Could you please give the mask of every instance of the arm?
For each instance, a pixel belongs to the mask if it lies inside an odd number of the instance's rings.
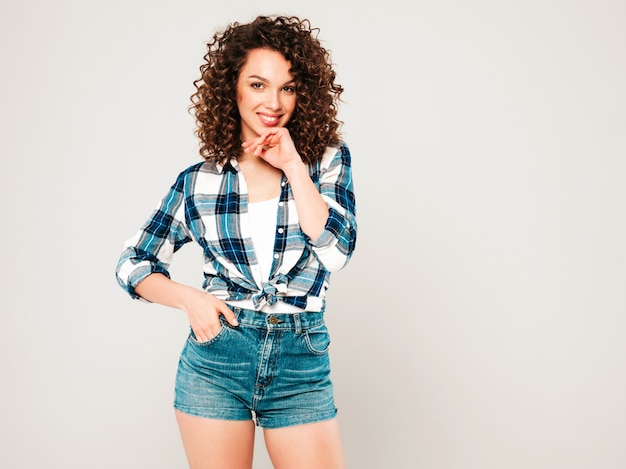
[[[237,325],[233,314],[221,300],[200,290],[174,282],[169,277],[168,269],[174,254],[181,247],[192,239],[185,220],[184,208],[185,190],[185,174],[181,174],[159,206],[137,234],[125,243],[126,248],[120,257],[116,271],[118,282],[133,298],[153,302],[185,311],[193,331],[199,341],[207,341],[218,332],[220,327],[219,315],[223,314],[230,324]]]
[[[322,160],[319,187],[312,181],[307,169],[296,150],[287,129],[283,128],[275,128],[267,131],[258,138],[243,143],[244,151],[257,155],[283,171],[290,182],[302,231],[307,236],[311,250],[328,271],[335,271],[344,267],[350,259],[355,247],[357,231],[356,212],[351,169],[351,157],[348,149],[345,145],[333,152],[327,152]]]
[[[244,151],[262,158],[273,166],[283,171],[290,183],[302,231],[312,239],[317,239],[322,233],[329,214],[328,207],[310,177],[306,166],[301,159],[286,128],[276,128],[267,131],[256,139],[243,143]]]
[[[351,157],[348,147],[343,143],[337,148],[329,148],[324,154],[319,166],[318,184],[321,195],[328,205],[329,209],[329,215],[321,235],[316,239],[309,239],[308,242],[314,254],[327,270],[332,272],[342,268],[348,263],[355,249],[357,236],[356,205],[354,196],[351,163]]]
[[[218,333],[221,327],[219,315],[223,315],[230,324],[234,326],[238,325],[235,315],[224,302],[212,295],[198,289],[178,283],[159,273],[153,273],[148,276],[135,287],[136,293],[146,300],[152,302],[184,311],[186,315],[197,340],[201,342],[208,341]]]
[[[322,233],[329,215],[329,209],[327,204],[323,199],[318,189],[310,178],[308,170],[305,164],[301,161],[292,164],[285,174],[290,184],[297,211],[301,229],[310,239],[317,239]]]

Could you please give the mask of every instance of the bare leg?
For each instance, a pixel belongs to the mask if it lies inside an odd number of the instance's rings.
[[[345,464],[339,428],[337,418],[326,421],[277,429],[264,429],[264,436],[267,449],[275,469],[345,469]]]
[[[255,428],[253,421],[233,421],[208,419],[192,416],[176,411],[176,416],[180,432],[187,457],[190,469],[248,469],[252,467]]]

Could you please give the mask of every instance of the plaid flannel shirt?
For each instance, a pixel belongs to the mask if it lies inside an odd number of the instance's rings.
[[[289,183],[283,174],[278,208],[272,268],[268,281],[262,281],[250,233],[247,188],[235,158],[223,165],[209,162],[198,163],[181,172],[165,197],[137,234],[126,242],[116,269],[117,282],[134,298],[141,298],[135,291],[135,286],[151,273],[161,273],[169,277],[168,269],[175,252],[188,242],[195,241],[202,247],[204,258],[204,290],[224,300],[252,299],[257,308],[280,301],[311,311],[323,311],[330,273],[344,267],[354,252],[357,230],[350,152],[343,142],[337,148],[329,147],[320,162],[309,166],[309,173],[329,208],[329,215],[323,232],[318,239],[312,240],[300,230],[297,211]]]

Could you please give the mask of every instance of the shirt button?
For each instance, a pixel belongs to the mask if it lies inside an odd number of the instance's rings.
[[[278,255],[277,253],[273,255],[274,259],[278,259],[279,257],[279,253]]]
[[[278,233],[282,234],[284,231],[284,229],[283,228],[279,228],[278,231]]]
[[[281,207],[285,204],[281,201],[278,203],[279,207]]]

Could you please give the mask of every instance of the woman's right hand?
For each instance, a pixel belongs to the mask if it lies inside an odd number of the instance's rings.
[[[235,315],[229,308],[227,304],[213,295],[197,289],[189,287],[189,291],[185,295],[185,299],[181,308],[187,315],[189,323],[198,342],[206,342],[210,340],[218,334],[221,328],[220,315],[224,316],[228,323],[235,327],[239,325]]]
[[[239,325],[235,315],[228,307],[226,303],[213,295],[201,290],[175,282],[160,273],[154,273],[149,275],[136,286],[136,293],[148,301],[183,310],[187,315],[191,327],[198,341],[205,342],[215,337],[221,328],[220,315],[224,316],[228,323],[235,327]]]

